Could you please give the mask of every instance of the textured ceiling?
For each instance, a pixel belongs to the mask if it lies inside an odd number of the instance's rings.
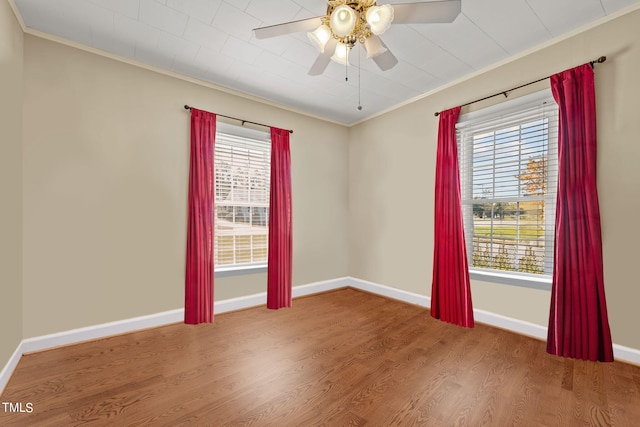
[[[383,72],[357,48],[352,54],[346,82],[346,67],[331,62],[322,76],[306,75],[318,54],[303,32],[264,40],[257,40],[252,33],[253,28],[322,15],[326,10],[326,1],[319,0],[13,0],[27,28],[61,37],[78,43],[253,95],[317,116],[345,124],[352,124],[435,89],[449,82],[481,69],[638,2],[629,0],[462,0],[462,13],[451,24],[428,24],[394,25],[381,37],[400,62],[391,70]],[[407,3],[411,0],[379,0],[379,4]],[[359,95],[363,109],[357,110]]]

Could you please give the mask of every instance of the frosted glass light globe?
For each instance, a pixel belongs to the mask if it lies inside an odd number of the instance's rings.
[[[349,65],[348,58],[349,51],[349,47],[342,43],[338,43],[335,49],[334,54],[330,59],[342,65]]]
[[[330,26],[333,33],[339,37],[343,37],[349,35],[354,29],[357,19],[355,11],[346,5],[341,5],[334,9],[330,17]]]
[[[368,9],[366,13],[366,20],[373,34],[378,35],[383,34],[390,26],[394,18],[394,11],[391,5],[386,4],[381,6],[373,6]]]
[[[316,29],[312,32],[306,33],[309,39],[318,49],[322,53],[324,52],[324,48],[331,37],[331,31],[329,27],[323,24]]]

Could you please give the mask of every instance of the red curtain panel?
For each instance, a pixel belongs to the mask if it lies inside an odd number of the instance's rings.
[[[268,257],[267,309],[277,309],[285,307],[291,307],[292,301],[292,206],[291,185],[290,134],[288,130],[271,128],[271,142],[272,146],[271,157],[270,197],[269,224]]]
[[[554,265],[547,349],[550,354],[593,361],[613,362],[613,352],[604,291],[601,227],[598,197],[596,185],[596,113],[593,69],[589,63],[551,76],[551,86],[554,98],[559,106],[559,167],[556,212]]]
[[[209,323],[213,322],[213,283],[214,279],[213,252],[213,235],[214,195],[213,178],[214,170],[213,161],[216,127],[216,114],[191,108],[191,137],[188,202],[188,215],[185,282],[185,314],[184,323],[189,324]]]
[[[431,316],[437,319],[464,327],[473,327],[474,323],[467,256],[463,224],[456,133],[455,127],[461,108],[457,107],[439,113],[438,141],[436,165],[434,256],[431,302]]]

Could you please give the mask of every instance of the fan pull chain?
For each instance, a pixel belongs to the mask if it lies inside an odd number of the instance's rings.
[[[348,55],[349,51],[347,49],[347,55],[345,61],[345,81],[348,82],[348,63],[349,59]]]
[[[362,110],[361,99],[361,64],[360,66],[361,60],[361,49],[358,49],[358,104],[357,108],[360,112]]]

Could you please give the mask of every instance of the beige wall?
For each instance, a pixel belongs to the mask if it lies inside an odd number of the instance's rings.
[[[8,3],[3,1],[0,4],[0,198],[1,202],[0,213],[0,326],[0,370],[10,358],[23,337],[22,324],[22,150],[22,78],[23,36],[22,31]]]
[[[640,314],[636,306],[640,298],[640,286],[637,273],[639,230],[634,221],[640,211],[640,169],[637,165],[640,154],[638,113],[640,109],[640,40],[637,36],[640,25],[640,11],[636,11],[559,43],[548,47],[353,128],[350,137],[350,275],[423,295],[430,295],[433,248],[433,210],[437,120],[432,113],[572,67],[604,55],[609,56],[607,62],[596,67],[599,151],[598,164],[598,181],[601,207],[606,293],[614,343],[640,349],[640,335],[637,330]],[[475,308],[547,326],[550,292],[503,285],[473,282],[472,295]],[[520,96],[526,92],[522,91],[510,97]]]
[[[0,363],[13,351],[20,339],[182,307],[188,154],[188,114],[181,108],[185,102],[203,109],[294,129],[292,140],[294,208],[294,286],[348,275],[424,295],[430,295],[433,242],[433,193],[437,124],[433,112],[568,68],[605,54],[610,60],[596,68],[599,121],[599,178],[607,295],[614,342],[640,349],[640,339],[633,327],[640,319],[634,306],[640,295],[633,266],[640,232],[630,221],[640,209],[637,185],[640,171],[633,163],[640,152],[637,142],[640,87],[634,70],[640,66],[640,44],[633,35],[640,24],[640,12],[635,12],[349,129],[31,36],[24,37],[24,74],[22,78],[22,36],[7,6],[0,10],[0,52],[10,51],[9,62],[2,61],[2,96],[2,173],[11,175],[0,183],[2,197],[17,208],[1,211],[0,231],[9,234],[9,244],[0,241],[1,258],[11,266],[23,264],[23,268],[2,269],[0,278],[10,297],[0,299],[2,324],[22,316],[25,325],[3,332]],[[474,281],[472,288],[475,307],[546,326],[550,292]],[[219,300],[265,291],[265,274],[217,279],[215,297]],[[24,102],[24,118],[13,107]],[[24,98],[20,92],[20,80],[24,79]]]
[[[32,36],[24,36],[24,334],[26,338],[183,307],[184,266],[189,137],[189,115],[183,108],[184,104],[219,113],[291,129],[294,238],[294,286],[348,275],[348,128],[335,125]],[[218,300],[266,291],[266,273],[216,280],[215,295]]]

